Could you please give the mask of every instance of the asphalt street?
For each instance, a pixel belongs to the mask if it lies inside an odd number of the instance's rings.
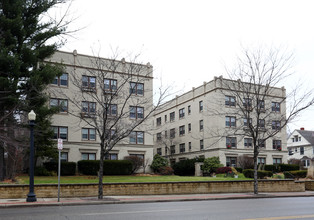
[[[183,220],[187,219],[200,220],[210,219],[217,220],[246,220],[261,219],[270,220],[293,219],[314,219],[314,197],[291,197],[287,198],[274,198],[252,199],[220,200],[196,201],[168,202],[137,203],[123,204],[111,204],[71,206],[32,207],[4,208],[0,210],[0,219],[7,220],[62,220],[105,219],[120,220],[124,219],[131,220],[138,220],[147,219],[151,220],[160,219],[167,219],[171,220],[178,219]]]

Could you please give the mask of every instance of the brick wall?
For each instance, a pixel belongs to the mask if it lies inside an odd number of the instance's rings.
[[[253,181],[217,181],[205,182],[176,182],[154,183],[120,183],[104,184],[104,196],[117,195],[148,195],[183,194],[194,194],[217,193],[238,193],[253,192]],[[305,181],[283,180],[259,180],[259,192],[305,192]],[[97,196],[98,192],[98,184],[61,184],[61,197],[82,197]],[[29,185],[0,185],[0,199],[15,198],[26,198],[29,190]],[[58,190],[57,189],[57,184],[42,184],[40,185],[35,185],[35,193],[38,198],[47,197],[45,198],[53,197],[57,197]]]

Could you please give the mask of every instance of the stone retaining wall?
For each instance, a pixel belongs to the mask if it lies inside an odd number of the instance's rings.
[[[305,189],[309,191],[314,191],[314,181],[305,181]]]
[[[105,196],[116,195],[154,195],[177,194],[195,194],[218,193],[240,193],[253,192],[253,181],[243,181],[211,181],[189,182],[175,182],[153,183],[105,183],[103,187]],[[259,180],[259,192],[305,192],[305,181],[283,180]],[[98,192],[98,184],[61,184],[61,197],[82,197],[97,196]],[[0,199],[26,198],[29,190],[29,185],[0,185]],[[57,184],[41,184],[39,185],[35,185],[35,193],[38,198],[48,197],[57,197]]]

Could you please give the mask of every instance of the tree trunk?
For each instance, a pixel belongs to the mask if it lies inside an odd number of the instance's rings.
[[[254,158],[253,156],[254,162],[254,194],[257,195],[258,193],[258,177],[257,173],[258,169],[257,164],[258,153],[257,146],[255,146],[254,149]]]
[[[4,180],[6,175],[5,174],[5,166],[4,159],[5,161],[4,156],[4,149],[2,145],[4,144],[1,144],[0,149],[0,181],[3,181]]]
[[[104,154],[104,145],[102,142],[101,145],[100,159],[99,172],[99,180],[98,195],[98,199],[103,199],[103,170]]]

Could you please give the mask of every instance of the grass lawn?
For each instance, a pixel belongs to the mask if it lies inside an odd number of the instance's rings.
[[[103,181],[105,183],[115,183],[138,182],[167,182],[200,181],[220,181],[227,180],[231,181],[236,180],[252,180],[249,178],[245,178],[241,173],[238,178],[232,178],[230,177],[226,178],[222,176],[212,177],[205,177],[183,176],[126,176],[104,176]],[[98,183],[98,177],[94,176],[61,176],[60,179],[61,184],[74,183]],[[58,176],[35,176],[34,179],[35,184],[47,184],[58,183]],[[29,177],[25,175],[26,176],[21,176],[17,177],[18,184],[29,184]]]

